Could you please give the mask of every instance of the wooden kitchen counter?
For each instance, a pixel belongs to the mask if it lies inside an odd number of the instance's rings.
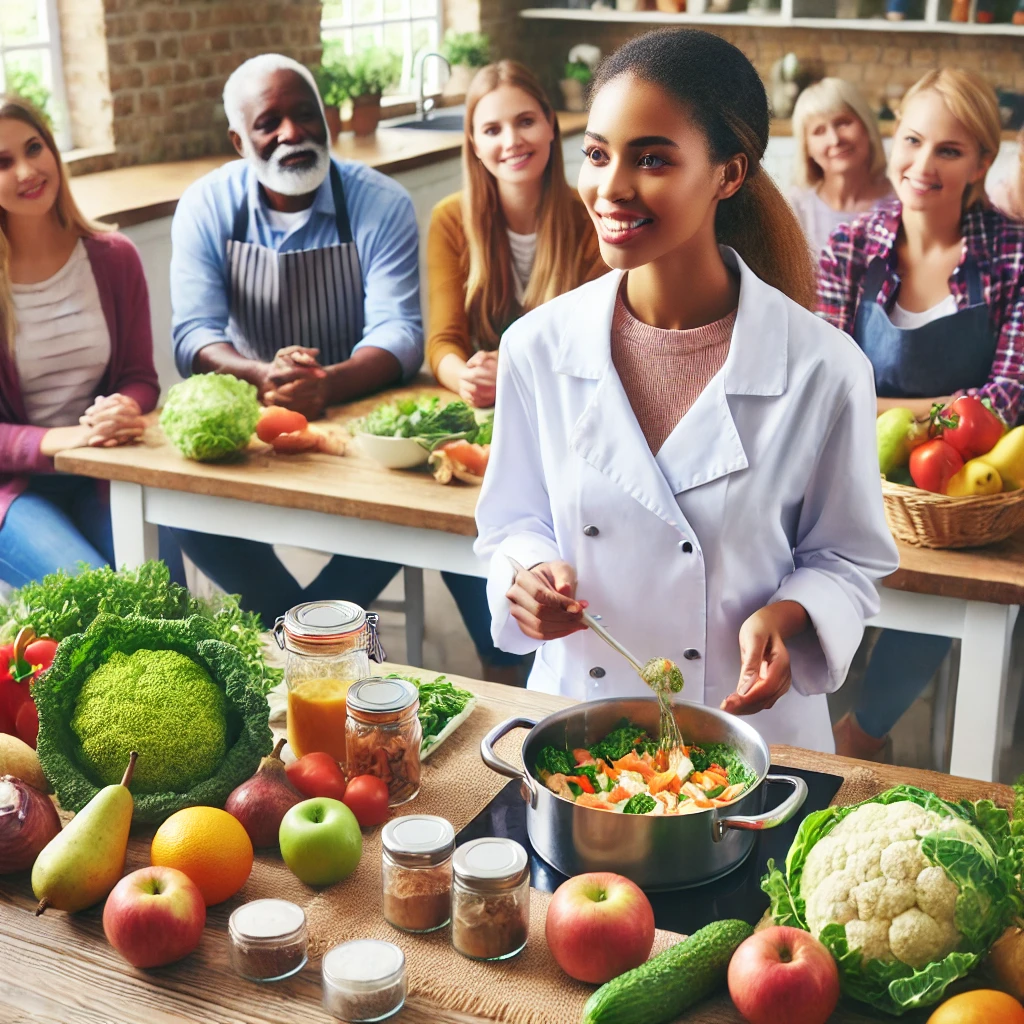
[[[71,177],[70,186],[78,205],[87,217],[127,227],[171,215],[184,191],[190,184],[236,157],[227,154],[184,161],[128,167]],[[332,148],[334,155],[342,160],[357,160],[388,175],[453,158],[460,153],[463,135],[461,131],[426,131],[404,128],[378,128],[374,135],[358,139],[350,132],[341,133]],[[559,112],[557,116],[563,136],[578,134],[586,127],[586,113]]]

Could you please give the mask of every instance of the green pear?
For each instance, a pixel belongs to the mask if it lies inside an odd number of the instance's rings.
[[[104,787],[75,815],[67,826],[39,853],[32,870],[31,881],[34,894],[40,902],[36,911],[37,917],[49,907],[70,912],[82,910],[101,901],[120,879],[123,873],[134,803],[129,787],[138,755],[133,751],[121,783]]]
[[[912,448],[919,442],[927,439],[927,423],[919,422],[912,410],[900,407],[890,409],[878,416],[876,422],[877,447],[880,472],[888,478],[896,470],[907,465]]]

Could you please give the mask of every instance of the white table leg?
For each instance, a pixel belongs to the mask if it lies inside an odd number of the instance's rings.
[[[1017,611],[1017,607],[981,602],[967,602],[964,622],[953,733],[950,774],[991,781],[996,777],[999,765],[1002,716],[1012,630]]]
[[[120,481],[110,481],[111,518],[116,568],[134,568],[146,561],[158,557],[158,529],[156,525],[145,521],[143,487],[138,484]]]
[[[404,600],[406,639],[407,647],[406,655],[407,663],[415,667],[422,667],[425,608],[423,572],[422,568],[406,565],[404,569]]]

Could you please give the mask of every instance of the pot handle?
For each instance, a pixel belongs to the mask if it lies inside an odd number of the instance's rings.
[[[751,816],[732,816],[718,817],[714,820],[712,836],[715,842],[721,841],[727,829],[750,830],[758,831],[773,828],[789,821],[805,802],[808,794],[808,788],[806,782],[798,776],[768,774],[764,781],[769,782],[787,783],[792,786],[794,791],[781,804],[764,814]]]
[[[480,744],[480,754],[484,763],[498,774],[521,781],[523,799],[533,807],[537,805],[536,783],[528,773],[517,768],[498,756],[493,749],[495,743],[513,729],[522,728],[533,729],[537,724],[535,720],[519,716],[514,716],[498,724],[485,735]]]

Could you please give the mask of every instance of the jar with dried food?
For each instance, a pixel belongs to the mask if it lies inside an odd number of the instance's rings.
[[[444,818],[431,815],[408,815],[394,819],[385,826],[382,833],[383,914],[386,920],[397,929],[415,933],[429,932],[442,928],[449,922],[452,878],[452,857],[455,847],[454,827]]]
[[[362,939],[336,945],[324,955],[322,962],[323,1005],[332,1015],[350,1024],[365,1024],[386,1019],[397,1013],[405,1002],[407,987],[404,952],[394,944],[380,940]]]
[[[287,652],[284,676],[288,692],[287,727],[289,745],[297,758],[312,752],[325,752],[344,764],[345,758],[346,695],[352,683],[370,676],[369,661],[382,662],[385,656],[376,632],[377,616],[352,603],[343,601],[317,601],[296,605],[275,622],[274,635],[280,647]]]
[[[452,940],[455,950],[468,957],[481,960],[502,960],[517,955],[527,944],[529,924],[530,875],[528,856],[524,848],[513,840],[498,838],[482,838],[467,843],[456,850],[453,860],[452,917]]]
[[[268,898],[252,901],[237,908],[229,918],[230,961],[237,973],[248,980],[267,982],[281,980],[298,972],[307,962],[307,931],[304,911],[297,904],[281,899]]]
[[[388,785],[390,807],[411,801],[419,792],[421,769],[419,757],[423,731],[418,718],[419,696],[416,686],[406,680],[371,677],[354,684],[348,691],[346,729],[347,773],[349,778],[363,774],[376,775]]]

